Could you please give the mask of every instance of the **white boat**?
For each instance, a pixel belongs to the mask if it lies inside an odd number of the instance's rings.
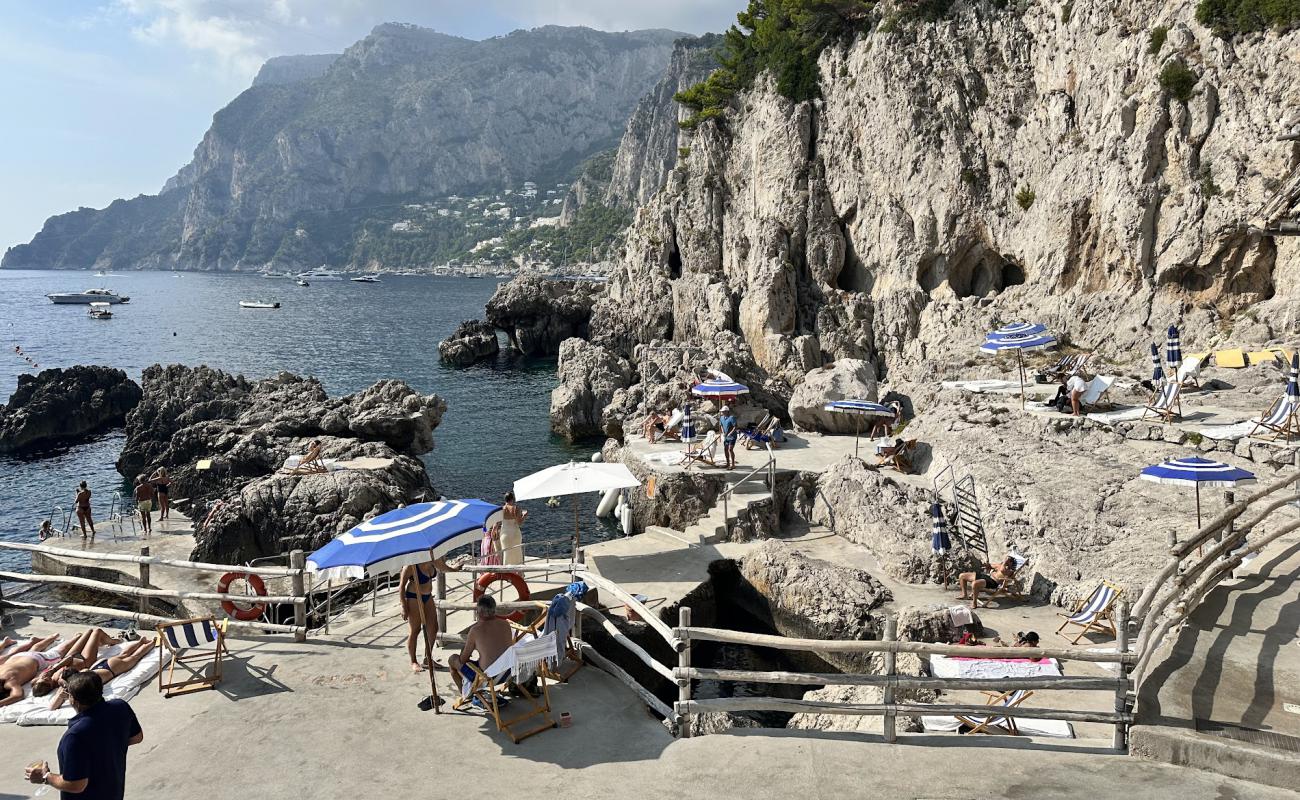
[[[46,295],[54,304],[89,304],[99,302],[114,304],[125,303],[129,301],[129,297],[116,294],[108,289],[91,289],[78,293],[52,293]]]
[[[377,275],[373,274],[357,276],[350,279],[351,282],[366,283],[377,283],[381,282]]]
[[[344,276],[340,273],[328,269],[323,265],[310,271],[299,274],[299,278],[308,280],[327,281],[340,281],[344,280]]]
[[[310,286],[310,283],[304,279],[299,278],[296,282],[297,286],[306,287]]]
[[[89,304],[88,316],[94,319],[111,319],[113,315],[111,309],[111,304],[107,302],[93,302]]]
[[[238,302],[241,308],[252,309],[278,309],[282,305],[278,302],[254,301],[248,300],[243,300]]]

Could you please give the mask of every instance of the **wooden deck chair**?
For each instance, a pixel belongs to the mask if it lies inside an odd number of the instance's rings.
[[[957,715],[956,719],[971,729],[965,733],[972,734],[979,733],[992,734],[996,729],[1012,735],[1020,735],[1014,717],[1002,715],[992,715],[981,718],[968,717]],[[1017,706],[1033,694],[1032,690],[1018,690],[999,693],[995,692],[982,692],[987,698],[986,705],[999,708],[1011,708]]]
[[[1176,372],[1178,382],[1185,387],[1200,388],[1199,377],[1205,356],[1195,355],[1190,355],[1185,357]]]
[[[542,612],[528,625],[513,624],[520,632],[520,636],[540,636],[544,634],[555,633],[557,637],[557,648],[554,658],[543,662],[540,668],[548,678],[557,683],[564,683],[584,665],[581,655],[573,638],[572,627],[562,628],[561,624],[551,625],[550,609],[557,597],[566,596],[562,593],[552,598],[549,603],[537,602]],[[576,601],[569,597],[570,602],[574,603],[573,612],[575,616],[580,613],[576,607]]]
[[[1284,437],[1289,441],[1295,436],[1300,435],[1300,400],[1284,393],[1269,409],[1261,418],[1249,435],[1253,437],[1274,439]],[[1261,428],[1271,433],[1258,434]]]
[[[223,659],[229,653],[225,643],[226,619],[218,623],[213,616],[209,616],[156,625],[160,647],[159,690],[166,698],[215,687],[221,680]],[[175,673],[179,664],[190,674],[179,681]],[[210,674],[203,674],[210,665]]]
[[[555,657],[557,643],[553,633],[540,636],[525,635],[493,664],[483,669],[469,662],[464,666],[474,674],[474,680],[463,688],[462,697],[454,703],[454,709],[463,710],[472,705],[474,700],[490,714],[500,732],[505,733],[516,744],[529,737],[558,725],[551,715],[547,675],[539,666],[547,660]],[[507,702],[501,690],[501,685],[509,685],[518,694],[517,698]],[[537,680],[538,689],[531,693],[526,686],[534,676]],[[515,713],[517,708],[524,708],[523,714]]]
[[[1078,626],[1080,630],[1070,642],[1076,645],[1082,636],[1092,631],[1108,633],[1112,636],[1117,636],[1113,615],[1113,604],[1123,593],[1122,589],[1104,580],[1086,599],[1077,606],[1074,612],[1068,615],[1057,614],[1066,618],[1056,633],[1069,638],[1069,634],[1062,632],[1070,625]]]
[[[900,461],[905,464],[910,468],[912,465],[912,455],[915,451],[918,440],[913,439],[904,441],[901,451],[878,455],[877,466],[891,466],[903,474],[907,474],[910,470],[904,470],[899,464]]]
[[[1015,576],[1009,580],[1003,581],[999,587],[988,595],[989,599],[1008,598],[1023,602],[1025,598],[1025,572],[1029,562],[1027,558],[1014,552],[1009,554],[1016,561]]]
[[[1068,374],[1071,375],[1079,375],[1083,374],[1093,355],[1093,353],[1085,353],[1079,355],[1072,369]]]
[[[1096,410],[1113,406],[1108,393],[1115,380],[1115,376],[1108,376],[1098,375],[1090,380],[1084,393],[1080,399],[1081,408]]]
[[[1060,375],[1062,370],[1066,368],[1067,363],[1073,359],[1073,355],[1063,354],[1055,362],[1043,368],[1042,372],[1047,375]]]
[[[707,464],[711,466],[717,466],[716,459],[716,453],[720,438],[717,431],[710,431],[698,448],[685,450],[679,464],[689,470],[692,465],[699,463]]]
[[[1140,420],[1144,420],[1150,415],[1158,418],[1163,422],[1168,423],[1182,418],[1180,396],[1181,385],[1175,380],[1168,380],[1162,389],[1155,392],[1147,404]]]
[[[760,448],[766,443],[771,442],[771,435],[779,420],[769,413],[751,430],[740,431],[739,436],[744,447],[751,450]]]

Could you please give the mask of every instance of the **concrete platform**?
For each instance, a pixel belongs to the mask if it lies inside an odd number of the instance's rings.
[[[552,692],[553,708],[573,713],[573,727],[548,731],[515,746],[479,714],[431,714],[415,707],[428,690],[427,674],[409,673],[401,640],[404,624],[392,615],[342,625],[327,639],[297,645],[282,639],[236,640],[227,676],[219,690],[164,700],[150,686],[132,701],[145,732],[145,741],[130,752],[126,796],[138,800],[170,800],[219,794],[280,800],[352,798],[371,795],[457,797],[580,796],[612,799],[653,797],[786,799],[795,797],[931,798],[1009,797],[1042,799],[1110,797],[1121,791],[1140,791],[1146,800],[1185,800],[1202,797],[1275,799],[1295,796],[1290,792],[1106,753],[998,737],[910,736],[890,746],[871,735],[836,735],[789,731],[718,735],[674,741],[628,690],[591,666]],[[32,759],[53,759],[62,728],[23,728],[0,724],[0,799],[30,797],[32,787],[22,781],[22,767]],[[21,616],[19,634],[73,629]],[[439,673],[440,687],[449,692],[447,673]]]

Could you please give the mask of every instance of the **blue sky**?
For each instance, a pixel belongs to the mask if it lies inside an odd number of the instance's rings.
[[[247,87],[261,62],[273,55],[338,52],[384,21],[410,22],[477,39],[544,24],[583,25],[606,30],[660,27],[695,33],[723,30],[745,0],[342,0],[2,0],[0,8],[0,249],[31,239],[47,217],[83,206],[103,207],[116,198],[156,193],[166,179],[190,159],[214,112]]]

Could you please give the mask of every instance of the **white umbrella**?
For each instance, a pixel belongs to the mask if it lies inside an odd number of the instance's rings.
[[[623,463],[613,463],[571,462],[550,467],[525,477],[514,482],[514,493],[518,501],[565,495],[574,495],[575,532],[574,541],[574,554],[575,560],[580,541],[578,494],[589,492],[602,492],[612,489],[632,488],[641,485],[639,481]]]

